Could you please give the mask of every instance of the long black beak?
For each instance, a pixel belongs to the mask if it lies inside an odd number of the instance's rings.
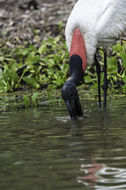
[[[76,119],[78,115],[79,116],[82,116],[83,114],[79,98],[77,90],[74,85],[68,83],[70,82],[68,80],[64,85],[62,89],[62,96],[68,109],[71,119]]]

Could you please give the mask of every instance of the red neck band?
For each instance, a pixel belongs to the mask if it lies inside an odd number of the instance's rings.
[[[86,49],[84,40],[82,35],[79,29],[78,28],[74,30],[72,41],[71,46],[70,53],[70,57],[74,54],[79,55],[81,58],[83,63],[82,64],[83,70],[85,73],[86,65]]]

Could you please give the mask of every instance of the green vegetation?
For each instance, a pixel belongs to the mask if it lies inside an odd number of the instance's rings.
[[[38,103],[38,89],[46,89],[47,95],[49,97],[51,93],[50,90],[55,89],[63,87],[62,86],[69,76],[68,52],[66,47],[64,37],[60,36],[53,38],[51,37],[47,39],[43,40],[39,47],[31,44],[25,44],[11,49],[5,44],[0,44],[0,93],[7,92],[14,92],[20,90],[32,89],[34,91],[30,97],[27,95],[23,96],[24,105],[27,107],[31,106],[36,106]],[[116,91],[118,90],[124,93],[126,92],[126,42],[122,41],[117,43],[117,45],[112,46],[112,48],[107,59],[108,63],[108,77],[109,85],[110,89]],[[94,66],[88,66],[85,75],[84,80],[84,84],[87,88],[88,85],[91,88],[97,88],[97,77]],[[103,72],[103,53],[100,49],[100,62]],[[102,71],[101,78],[102,82],[104,75]]]
[[[124,41],[120,42],[119,41],[116,45],[112,46],[112,48],[108,50],[107,65],[107,72],[108,86],[112,93],[113,91],[118,92],[125,93],[126,91],[126,42]],[[85,79],[85,83],[92,84],[93,84],[93,88],[97,88],[97,75],[93,67],[91,66],[92,67],[88,67],[86,71],[86,75],[84,81]],[[101,75],[101,83],[103,84],[104,75],[103,71],[104,69],[103,51],[101,50],[99,51],[100,59],[100,63],[102,72]]]
[[[52,88],[56,88],[62,86],[64,82],[66,79],[68,68],[68,64],[66,64],[68,61],[68,53],[66,49],[65,43],[62,37],[58,36],[57,38],[49,38],[45,40],[43,40],[41,45],[38,48],[33,45],[29,45],[19,46],[13,49],[8,48],[6,45],[2,46],[1,44],[0,53],[0,92],[10,92],[21,89],[22,88],[33,88],[37,89],[45,87]]]

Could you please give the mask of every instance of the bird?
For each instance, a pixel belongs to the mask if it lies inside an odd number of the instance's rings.
[[[95,63],[96,67],[96,70],[98,78],[98,89],[99,107],[101,107],[101,99],[100,80],[100,76],[101,70],[97,55],[100,47],[103,47],[104,57],[104,73],[103,96],[104,97],[103,104],[103,109],[106,109],[107,93],[108,86],[107,77],[107,47],[111,45],[111,44],[115,44],[118,39],[123,35],[126,30],[126,0],[78,0],[75,4],[70,14],[66,23],[65,31],[65,35],[67,47],[69,52],[69,63],[70,77],[64,84],[61,90],[62,97],[68,109],[71,118],[75,119],[83,115],[82,107],[80,101],[78,92],[76,88],[80,84],[84,77],[85,71],[87,66]]]
[[[25,10],[29,9],[33,8],[31,9],[37,10],[38,8],[38,2],[35,0],[31,0],[28,2],[26,3],[28,4],[22,5],[23,4],[19,5],[19,8]]]

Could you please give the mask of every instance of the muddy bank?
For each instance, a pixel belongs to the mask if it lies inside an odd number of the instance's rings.
[[[11,0],[6,0],[6,4],[4,0],[0,0],[0,41],[4,41],[7,40],[11,41],[12,44],[21,44],[25,42],[35,43],[39,43],[45,37],[50,35],[54,36],[60,33],[64,34],[64,27],[69,14],[76,0],[54,0],[56,1],[48,0],[36,0],[38,4],[37,5],[37,10],[32,7],[28,8],[28,4],[30,0],[17,0],[19,1]],[[63,24],[63,29],[61,30],[59,26],[59,24],[62,20]],[[24,6],[24,9],[20,8]]]

